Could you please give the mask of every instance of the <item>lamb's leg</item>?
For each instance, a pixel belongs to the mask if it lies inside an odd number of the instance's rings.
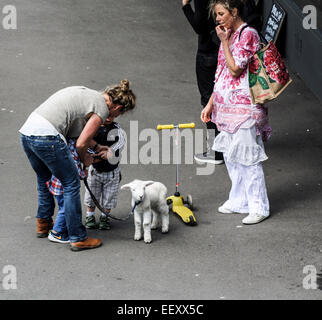
[[[152,217],[151,210],[148,210],[144,212],[143,217],[143,222],[144,238],[144,242],[146,243],[150,243],[152,242],[151,231],[151,223]]]
[[[169,208],[166,202],[161,204],[159,210],[161,217],[162,233],[167,233],[169,230]]]
[[[158,225],[158,215],[153,209],[152,211],[152,222],[151,229],[153,230],[157,229]]]
[[[139,214],[135,209],[134,213],[134,217],[135,231],[134,240],[141,240],[142,234],[141,227],[142,229],[142,223],[141,219],[142,219],[140,212]]]

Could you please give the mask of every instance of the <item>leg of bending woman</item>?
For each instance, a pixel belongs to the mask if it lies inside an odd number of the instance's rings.
[[[37,175],[38,191],[38,209],[37,218],[47,219],[50,220],[54,213],[54,200],[46,185],[46,181],[50,180],[52,173],[62,182],[64,190],[65,212],[67,227],[71,242],[77,242],[85,240],[87,236],[85,228],[82,224],[82,216],[80,196],[80,182],[78,173],[73,160],[66,144],[59,136],[31,136],[29,137],[22,135],[21,139],[23,147],[33,168]]]

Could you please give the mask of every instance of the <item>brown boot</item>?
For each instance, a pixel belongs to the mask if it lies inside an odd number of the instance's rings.
[[[49,232],[52,228],[53,226],[53,222],[50,220],[39,218],[37,218],[37,236],[38,238],[42,238],[47,237]]]
[[[79,251],[83,250],[96,248],[102,245],[102,241],[100,239],[92,238],[88,237],[86,240],[78,242],[70,243],[71,249],[73,251]]]

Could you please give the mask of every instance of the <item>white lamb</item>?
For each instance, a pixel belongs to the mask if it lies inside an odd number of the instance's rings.
[[[124,190],[131,190],[132,196],[132,209],[135,205],[134,214],[135,231],[134,240],[140,240],[142,237],[142,221],[143,219],[144,242],[149,244],[152,240],[151,233],[151,229],[157,229],[161,217],[161,227],[162,233],[167,233],[169,229],[169,209],[166,200],[167,190],[166,186],[159,182],[138,180],[134,180],[120,188]]]

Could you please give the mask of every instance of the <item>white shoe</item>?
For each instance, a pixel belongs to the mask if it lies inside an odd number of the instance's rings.
[[[229,209],[225,208],[224,206],[220,206],[218,209],[218,212],[225,214],[228,214],[235,213]]]
[[[242,220],[242,223],[245,224],[249,225],[252,224],[256,224],[262,221],[267,218],[269,217],[263,215],[257,214],[249,214],[247,217]]]

